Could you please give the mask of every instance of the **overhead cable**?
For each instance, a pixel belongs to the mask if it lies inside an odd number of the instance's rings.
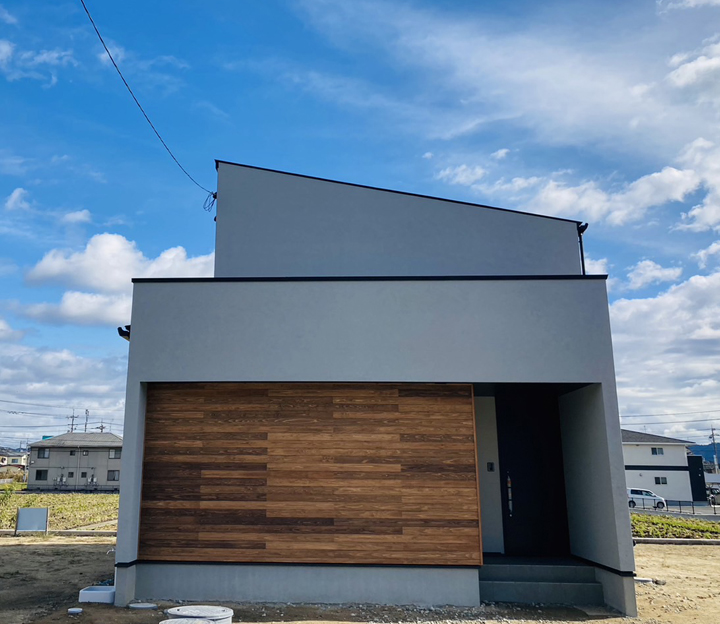
[[[206,199],[206,210],[210,210],[207,207],[208,203],[211,209],[217,194],[204,187],[194,179],[178,160],[165,142],[145,111],[125,78],[107,46],[86,5],[84,0],[80,1],[91,24],[107,55],[129,93],[149,125],[167,152],[184,174],[197,186],[208,194],[208,198]]]

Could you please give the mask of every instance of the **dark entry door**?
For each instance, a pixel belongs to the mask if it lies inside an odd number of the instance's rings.
[[[705,475],[703,467],[703,458],[700,456],[687,456],[692,496],[693,501],[699,502],[707,500]]]
[[[569,554],[569,543],[557,391],[549,384],[501,384],[496,387],[496,406],[501,484],[505,554],[517,556],[563,556]]]

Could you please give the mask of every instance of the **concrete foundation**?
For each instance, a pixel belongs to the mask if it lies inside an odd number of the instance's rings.
[[[604,598],[606,605],[630,617],[638,617],[634,577],[630,576],[622,576],[613,572],[596,568],[596,578],[598,582],[602,584]]]
[[[351,603],[476,606],[480,604],[478,574],[478,569],[445,568],[318,566],[252,565],[201,565],[162,563],[139,563],[133,567],[136,580],[137,593],[133,599],[144,600],[182,599],[188,601]],[[118,595],[117,606],[122,606],[131,597]]]

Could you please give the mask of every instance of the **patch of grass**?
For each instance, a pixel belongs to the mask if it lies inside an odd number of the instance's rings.
[[[720,523],[714,521],[666,516],[631,513],[632,533],[634,537],[671,538],[720,539]]]
[[[50,509],[50,530],[56,530],[71,529],[118,518],[119,494],[48,493],[28,494],[18,494],[11,487],[0,491],[0,529],[14,529],[17,507],[46,507]]]

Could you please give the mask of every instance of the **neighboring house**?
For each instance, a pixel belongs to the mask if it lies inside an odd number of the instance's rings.
[[[10,453],[0,456],[0,465],[15,468],[22,470],[26,468],[28,460],[28,453],[16,452],[14,453]]]
[[[133,301],[115,586],[118,606],[135,599],[407,603],[473,605],[485,600],[608,604],[625,613],[635,614],[634,563],[625,487],[605,277],[584,275],[579,222],[426,197],[219,162],[215,278],[135,279]]]
[[[687,447],[694,443],[678,439],[622,429],[622,436],[627,488],[640,488],[650,490],[670,502],[706,501],[705,484],[702,462],[702,457],[689,455]]]
[[[27,453],[25,453],[6,448],[0,448],[0,468],[11,467],[22,470],[26,467],[28,459]]]
[[[123,441],[121,437],[111,433],[66,433],[30,444],[30,462],[28,476],[28,490],[54,490],[111,491],[119,489],[120,469]]]

